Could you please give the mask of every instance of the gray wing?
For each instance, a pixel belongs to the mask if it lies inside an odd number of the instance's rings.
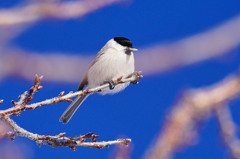
[[[78,91],[83,90],[84,86],[88,84],[88,79],[87,75],[88,71],[98,60],[103,53],[104,53],[105,47],[103,47],[98,53],[95,58],[90,64],[82,79],[82,80],[79,85],[78,90]]]

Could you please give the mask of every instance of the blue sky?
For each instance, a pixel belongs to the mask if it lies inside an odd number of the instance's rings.
[[[110,140],[120,138],[131,138],[133,142],[129,145],[133,148],[131,158],[136,159],[144,155],[144,152],[150,147],[158,133],[171,107],[176,101],[178,96],[185,90],[189,88],[198,88],[210,85],[222,79],[229,74],[238,72],[240,60],[240,46],[227,54],[214,60],[208,60],[168,72],[143,77],[138,85],[131,85],[124,91],[112,96],[110,95],[103,96],[95,94],[88,98],[67,125],[58,122],[59,118],[68,105],[68,103],[61,103],[40,108],[33,111],[24,111],[20,117],[13,117],[19,125],[32,132],[53,135],[62,132],[67,132],[67,136],[73,136],[93,132],[100,135],[99,140]],[[194,0],[196,1],[187,0],[175,1],[151,0],[147,1],[141,0],[131,2],[120,4],[114,4],[96,11],[82,18],[67,20],[66,21],[49,19],[39,22],[28,29],[11,42],[11,46],[22,48],[29,51],[41,52],[42,54],[50,52],[61,52],[65,54],[72,54],[89,55],[89,53],[97,53],[104,44],[113,37],[118,36],[125,36],[132,40],[134,47],[139,49],[144,48],[160,43],[170,43],[186,37],[200,33],[215,27],[236,16],[240,13],[240,0]],[[213,117],[202,126],[199,137],[198,144],[184,149],[175,156],[176,159],[193,159],[212,158],[224,158],[227,154],[226,150],[219,139],[216,119]],[[32,141],[23,138],[17,137],[12,145],[16,144],[27,148],[28,158],[36,159],[49,158],[93,158],[104,159],[109,157],[114,151],[116,147],[112,146],[107,149],[97,149],[78,147],[76,152],[66,148],[53,148],[44,145],[40,148]],[[6,108],[8,103],[13,99],[17,99],[18,95],[30,88],[32,82],[26,81],[18,77],[12,76],[0,81],[0,98],[4,98],[4,104],[1,109]],[[43,80],[43,89],[34,96],[34,102],[39,101],[56,96],[62,91],[69,92],[77,89],[78,83],[58,83],[48,82]],[[238,123],[240,123],[239,114],[240,110],[239,106],[240,100],[234,100],[230,104],[234,119]],[[14,5],[20,1],[13,0],[9,1],[0,1],[0,7],[9,7]]]

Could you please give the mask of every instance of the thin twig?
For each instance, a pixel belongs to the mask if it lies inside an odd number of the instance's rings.
[[[16,103],[13,99],[12,102],[15,108],[17,108],[21,110],[23,109],[24,110],[25,105],[30,102],[33,98],[34,93],[38,91],[43,87],[41,86],[40,85],[41,81],[43,77],[43,76],[40,77],[36,74],[35,76],[34,85],[30,90],[28,94],[28,91],[26,91],[21,95],[19,97],[19,101],[17,102]],[[20,115],[21,113],[21,111],[17,111],[19,112],[15,112],[14,115]]]
[[[58,103],[64,101],[70,102],[73,100],[69,99],[76,96],[81,96],[83,95],[92,93],[100,91],[101,89],[109,87],[109,83],[106,83],[106,84],[99,86],[98,87],[83,91],[79,91],[74,93],[71,92],[65,95],[61,96],[62,92],[61,91],[60,96],[45,100],[45,101],[40,102],[28,105],[26,105],[23,107],[13,107],[5,110],[1,110],[0,112],[0,116],[7,115],[12,115],[12,114],[27,110],[34,109],[35,109],[42,106]],[[119,79],[114,81],[114,85],[118,85],[119,84],[128,82],[135,81],[141,78],[142,78],[141,71],[137,72],[130,77],[125,79]]]
[[[18,103],[20,104],[20,107],[24,107],[27,103],[31,101],[33,97],[33,94],[38,91],[43,87],[41,86],[40,85],[41,81],[43,77],[44,76],[40,76],[40,77],[36,74],[35,76],[34,85],[30,90],[27,96],[26,98],[25,96],[25,100],[23,97],[24,101],[22,103]]]

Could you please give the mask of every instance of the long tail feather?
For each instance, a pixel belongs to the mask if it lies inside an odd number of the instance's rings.
[[[61,121],[65,124],[69,122],[70,118],[71,119],[73,115],[80,106],[89,95],[82,95],[84,96],[80,96],[76,97],[76,98],[71,104],[65,111],[62,115],[60,119],[60,121]]]

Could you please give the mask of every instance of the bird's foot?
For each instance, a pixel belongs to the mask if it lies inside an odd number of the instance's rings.
[[[115,86],[113,80],[112,80],[108,82],[109,84],[109,89],[111,90],[115,88]]]
[[[128,77],[128,78],[134,76],[141,77],[137,79],[143,78],[142,77],[141,72],[135,72],[131,73]],[[140,83],[136,80],[134,81],[129,82],[132,84],[136,84]]]

